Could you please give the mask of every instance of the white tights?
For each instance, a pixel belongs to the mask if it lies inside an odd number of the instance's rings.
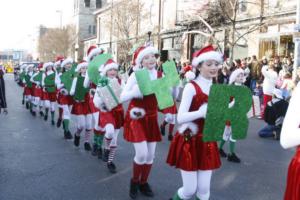
[[[50,111],[53,112],[55,111],[55,102],[50,102],[49,100],[45,100],[44,103],[45,108],[50,108]]]
[[[156,142],[150,142],[142,141],[144,142],[134,143],[133,143],[135,150],[135,154],[134,161],[135,163],[140,165],[147,164],[152,164],[155,156]]]
[[[63,117],[64,121],[65,119],[70,120],[71,115],[70,111],[70,107],[67,105],[63,105],[59,106],[63,109]]]
[[[202,200],[209,200],[210,194],[210,183],[212,174],[212,170],[205,170],[191,171],[187,171],[181,170],[181,174],[183,183],[183,186],[178,190],[178,194],[180,198],[186,200],[192,198],[192,197],[196,192],[197,197]]]
[[[109,143],[108,142],[105,146],[106,149],[109,149],[111,147],[117,147],[117,138],[120,131],[120,129],[114,129],[114,126],[111,124],[107,124],[105,127],[105,138],[108,139]]]

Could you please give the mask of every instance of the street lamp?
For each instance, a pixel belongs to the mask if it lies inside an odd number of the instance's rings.
[[[147,35],[148,33],[148,42],[150,42],[150,40],[152,32],[150,31],[148,31]]]
[[[79,46],[77,42],[75,45],[75,62],[79,61],[78,60],[78,54]]]
[[[60,29],[62,29],[62,12],[63,14],[62,10],[56,10],[56,13],[60,13]]]

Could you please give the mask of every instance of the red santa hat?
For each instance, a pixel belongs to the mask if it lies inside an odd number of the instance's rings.
[[[54,65],[54,63],[52,62],[46,62],[48,63],[44,63],[43,65],[43,69],[45,72],[48,67],[53,67]]]
[[[62,61],[64,62],[61,63],[61,67],[64,67],[65,65],[70,63],[71,65],[73,63],[73,59],[72,58],[68,58]]]
[[[55,60],[54,66],[56,67],[60,65],[64,59],[64,57],[62,56],[57,56]]]
[[[105,50],[99,47],[97,47],[93,45],[92,47],[91,45],[87,51],[87,62],[90,62],[93,56],[95,56],[99,54],[102,54],[104,51]]]
[[[38,69],[42,70],[43,66],[43,63],[42,62],[38,64]]]
[[[142,46],[137,49],[136,50],[133,55],[133,63],[132,63],[136,68],[141,66],[141,63],[144,57],[149,54],[158,54],[158,50],[152,46]]]
[[[236,80],[237,76],[240,74],[244,74],[244,70],[240,68],[239,68],[235,70],[231,73],[229,80],[229,84],[233,84]]]
[[[184,77],[189,81],[195,79],[195,75],[196,76],[194,72],[193,73],[193,69],[192,66],[188,65],[183,68]]]
[[[106,75],[107,71],[111,70],[112,69],[118,70],[119,66],[118,65],[114,60],[110,59],[108,59],[105,64],[103,64],[99,69],[99,73],[100,71],[102,75]]]
[[[209,45],[197,51],[193,54],[193,58],[192,65],[194,67],[198,66],[201,62],[208,60],[214,60],[220,62],[218,63],[222,63],[223,61],[223,55],[215,50],[215,48],[211,45]]]
[[[75,72],[79,72],[82,67],[88,67],[88,62],[84,61],[81,61],[77,66],[75,70]]]

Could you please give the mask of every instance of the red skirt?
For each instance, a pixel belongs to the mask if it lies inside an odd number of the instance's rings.
[[[32,96],[39,97],[41,98],[43,94],[42,89],[41,87],[35,87],[34,90],[34,95]]]
[[[167,114],[168,113],[173,114],[177,114],[177,109],[176,104],[174,101],[174,105],[165,109],[162,110],[162,113]]]
[[[203,142],[201,133],[198,133],[187,141],[185,141],[184,136],[177,132],[174,138],[171,143],[167,159],[168,164],[175,167],[186,171],[209,170],[217,169],[221,166],[221,162],[217,144],[216,142]]]
[[[115,129],[121,129],[119,128],[123,127],[124,121],[124,111],[122,105],[120,104],[115,108],[113,109],[109,112],[100,112],[99,122],[99,126],[103,128],[108,124],[112,124],[113,125]]]
[[[28,95],[32,96],[33,95],[33,91],[32,88],[30,88],[26,86],[24,88],[24,95],[26,96],[30,96]]]
[[[71,105],[73,104],[73,100],[71,96],[69,95],[64,95],[60,93],[59,92],[57,99],[57,103],[61,105]]]
[[[84,101],[85,102],[77,102],[75,101],[72,108],[71,114],[76,115],[85,115],[92,114],[90,110],[89,109],[88,103]]]
[[[298,146],[297,151],[291,162],[289,166],[287,180],[287,184],[285,193],[284,200],[299,200],[300,198],[300,149]]]
[[[43,100],[49,100],[51,102],[56,102],[57,97],[56,96],[56,92],[43,92]]]
[[[89,108],[92,114],[93,113],[99,112],[101,111],[97,108],[95,106],[93,102],[93,97],[91,97],[88,93],[89,101]]]
[[[136,119],[131,119],[130,114],[127,112],[125,119],[124,128],[124,139],[128,141],[128,142],[137,143],[145,141],[148,142],[158,142],[162,140],[161,135],[159,128],[159,126],[157,120],[157,113],[150,115],[146,113],[146,114],[143,118],[135,120]]]

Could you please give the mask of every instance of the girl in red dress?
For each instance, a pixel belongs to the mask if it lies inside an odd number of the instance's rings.
[[[59,89],[57,85],[57,82],[60,82],[60,77],[62,74],[62,69],[61,65],[64,60],[64,57],[60,56],[57,56],[56,58],[56,62],[54,64],[54,69],[56,72],[55,80],[55,84],[57,88],[57,98],[58,116],[56,125],[58,129],[61,125],[63,116],[63,109],[61,103],[61,96],[62,98],[60,91],[59,93]]]
[[[282,128],[280,141],[282,146],[286,149],[288,148],[292,148],[296,147],[296,152],[289,166],[287,180],[287,184],[285,193],[284,200],[300,200],[300,115],[299,117],[300,109],[299,103],[300,101],[300,83],[298,83],[297,87],[293,93],[293,95],[290,101],[289,107],[286,115],[284,121]]]
[[[43,64],[43,68],[45,72],[42,77],[43,95],[44,104],[45,110],[44,120],[47,122],[49,109],[50,109],[51,115],[51,122],[53,126],[55,123],[54,121],[55,107],[57,96],[56,98],[55,81],[55,72],[53,68],[54,67],[54,63],[50,62]],[[49,76],[53,76],[53,85],[46,85],[45,83],[45,79]],[[54,88],[54,90],[51,89]]]
[[[83,130],[85,130],[84,147],[86,151],[90,151],[91,149],[90,142],[90,138],[93,127],[92,124],[92,112],[90,104],[90,97],[88,92],[87,91],[84,98],[82,101],[76,100],[73,98],[74,101],[71,113],[72,114],[76,116],[77,130],[74,136],[74,144],[75,146],[79,146],[80,142],[80,135]],[[77,88],[78,87],[82,89],[83,89],[83,82],[82,80],[82,85],[78,85],[77,82],[80,79],[84,79],[88,65],[88,63],[86,62],[81,62],[81,63],[77,65],[77,67],[75,71],[78,72],[78,77],[73,78],[72,86],[70,91],[70,95],[72,96],[74,95]]]
[[[175,135],[170,147],[167,162],[170,165],[180,169],[183,185],[176,193],[173,198],[173,200],[189,199],[196,194],[197,199],[208,200],[210,196],[210,183],[213,170],[219,168],[221,164],[218,148],[216,142],[203,142],[203,130],[207,109],[207,105],[210,88],[213,82],[213,78],[217,77],[218,71],[218,67],[223,61],[221,54],[215,51],[213,47],[210,45],[196,52],[193,57],[193,65],[196,69],[196,78],[185,86],[182,97],[181,103],[179,108],[177,120],[179,125],[178,131]]]
[[[30,65],[27,65],[25,73],[25,78],[23,82],[25,84],[25,88],[24,92],[25,96],[26,108],[30,110],[31,113],[33,113],[33,96],[34,86],[31,81],[31,77],[33,76],[34,65],[32,64],[28,64]]]
[[[42,92],[41,83],[40,81],[36,81],[34,80],[37,75],[39,75],[41,67],[40,68],[40,64],[39,67],[35,68],[35,71],[30,80],[32,82],[33,86],[33,116],[35,116],[38,108],[40,105],[41,98],[42,96]],[[41,110],[41,107],[40,108]]]
[[[154,158],[156,143],[162,140],[157,119],[158,113],[158,107],[156,99],[154,95],[143,96],[139,89],[135,75],[134,71],[128,79],[126,84],[121,94],[121,102],[130,101],[127,112],[126,113],[124,127],[124,139],[133,144],[135,151],[135,155],[133,163],[133,176],[130,182],[130,198],[136,199],[138,190],[143,194],[147,196],[153,197],[154,195],[150,186],[148,183],[148,177],[150,173]],[[134,54],[135,69],[144,68],[148,70],[151,80],[155,80],[163,75],[155,69],[156,65],[156,60],[155,55],[158,50],[150,46],[147,47],[143,46],[138,48]]]
[[[123,127],[124,121],[124,112],[122,104],[120,104],[116,107],[109,111],[105,109],[105,107],[102,102],[102,101],[97,92],[96,91],[94,98],[94,103],[100,110],[100,114],[99,125],[105,133],[104,140],[104,152],[103,161],[107,162],[107,167],[111,173],[116,173],[116,167],[113,162],[117,146],[117,138],[120,131],[121,127]],[[103,66],[103,67],[99,69],[101,72],[102,76],[106,76],[109,80],[114,81],[112,80],[117,80],[121,87],[122,81],[118,77],[118,65],[110,58]]]
[[[71,133],[69,129],[69,125],[71,116],[71,106],[73,103],[73,99],[65,88],[63,83],[61,81],[61,75],[72,69],[71,68],[73,63],[73,59],[71,58],[66,58],[61,64],[62,72],[56,74],[56,78],[55,82],[58,92],[58,97],[57,102],[59,106],[59,111],[62,115],[61,119],[63,124],[64,134],[64,138],[67,139],[71,139],[73,138]],[[59,121],[58,120],[57,126],[59,127],[61,122]]]

